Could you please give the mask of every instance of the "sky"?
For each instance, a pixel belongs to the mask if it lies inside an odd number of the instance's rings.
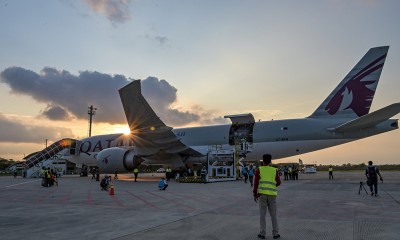
[[[374,111],[399,101],[400,47],[400,1],[344,0],[309,1],[213,0],[159,0],[0,0],[0,157],[19,160],[26,155],[44,148],[46,141],[50,143],[63,138],[83,138],[88,136],[88,106],[98,108],[93,118],[92,135],[122,132],[128,128],[117,90],[134,79],[141,79],[143,94],[163,121],[171,127],[198,126],[229,123],[223,116],[233,114],[252,113],[257,120],[302,118],[310,115],[371,47],[390,45],[389,52],[371,108]],[[297,162],[300,157],[305,163],[326,164],[364,163],[371,160],[378,164],[400,164],[400,129],[336,147],[279,160],[285,162]]]

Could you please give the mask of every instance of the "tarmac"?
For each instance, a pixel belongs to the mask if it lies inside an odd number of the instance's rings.
[[[144,177],[140,173],[138,182],[134,182],[129,175],[124,175],[114,182],[115,196],[100,190],[99,183],[89,177],[65,176],[59,179],[59,185],[48,188],[40,187],[40,179],[28,179],[8,177],[0,177],[0,239],[6,240],[17,239],[109,239],[127,240],[156,239],[171,240],[184,239],[226,240],[236,239],[241,240],[256,239],[259,231],[259,214],[258,205],[254,202],[251,187],[242,180],[207,184],[170,182],[166,192],[157,189],[158,174]],[[328,172],[319,172],[315,174],[299,174],[299,181],[282,181],[282,185],[278,188],[278,217],[281,239],[308,239],[360,240],[371,239],[400,239],[400,172],[381,171],[384,181],[378,185],[379,197],[370,197],[363,172],[334,172],[334,180],[328,180]],[[272,239],[272,231],[270,221],[267,214],[267,239]],[[360,192],[360,180],[364,182],[368,195],[361,186]]]

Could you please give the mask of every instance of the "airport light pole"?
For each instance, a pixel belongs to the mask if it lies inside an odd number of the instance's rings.
[[[94,114],[95,115],[97,108],[95,108],[91,105],[92,106],[88,107],[89,111],[88,109],[89,121],[89,129],[88,136],[91,137],[92,123],[92,119]]]

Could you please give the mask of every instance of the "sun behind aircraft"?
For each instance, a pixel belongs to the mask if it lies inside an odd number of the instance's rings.
[[[224,161],[222,157],[231,154],[245,161],[258,161],[263,154],[269,153],[276,159],[302,154],[346,143],[393,130],[398,128],[398,119],[389,119],[400,112],[400,103],[393,104],[371,113],[369,112],[387,54],[389,47],[385,46],[370,49],[348,74],[313,113],[308,117],[301,119],[278,120],[255,122],[252,114],[229,115],[232,124],[173,129],[165,125],[149,105],[141,93],[140,80],[135,80],[119,90],[120,96],[131,132],[128,137],[121,134],[102,135],[83,139],[76,144],[76,151],[64,155],[63,157],[73,162],[99,167],[102,172],[128,172],[141,163],[170,165],[174,167],[180,167],[186,164]]]

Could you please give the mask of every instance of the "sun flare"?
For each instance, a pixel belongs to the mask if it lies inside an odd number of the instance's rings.
[[[123,133],[125,135],[129,135],[131,133],[130,130],[129,126],[127,125],[116,125],[118,126],[114,126],[112,132],[117,133]]]

